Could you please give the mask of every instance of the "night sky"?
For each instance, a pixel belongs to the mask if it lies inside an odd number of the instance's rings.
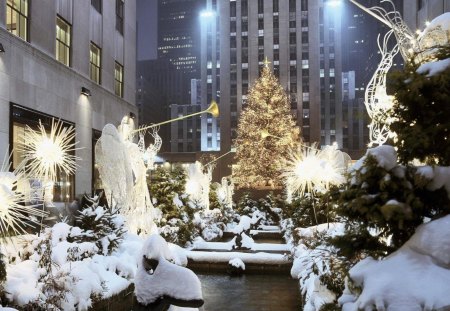
[[[156,59],[157,55],[157,0],[137,0],[137,18],[138,22],[137,29],[137,61],[141,60]]]

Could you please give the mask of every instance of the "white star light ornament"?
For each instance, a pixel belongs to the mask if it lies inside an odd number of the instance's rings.
[[[46,181],[56,181],[58,171],[62,171],[67,175],[72,175],[75,171],[77,166],[76,161],[81,159],[74,155],[76,148],[75,147],[78,142],[75,142],[75,128],[72,126],[66,127],[61,120],[56,121],[52,118],[52,126],[48,134],[44,126],[40,121],[38,130],[34,130],[27,126],[22,143],[22,148],[26,162],[26,171],[31,176]]]

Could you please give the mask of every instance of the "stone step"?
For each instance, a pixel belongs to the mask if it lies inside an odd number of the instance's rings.
[[[273,254],[280,254],[285,255],[283,254],[288,254],[291,252],[280,250],[262,250],[242,249],[234,249],[233,252],[245,253],[254,254],[262,252]],[[201,248],[197,249],[192,249],[192,251],[196,252],[200,251],[201,252],[229,252],[229,250],[221,249],[204,249]]]
[[[292,267],[292,260],[287,256],[283,254],[279,254],[264,252],[245,252],[229,251],[221,252],[199,251],[187,251],[188,265],[187,267],[195,272],[216,272],[223,273],[227,272],[228,267],[228,263],[231,259],[238,258],[244,262],[245,266],[245,274],[281,274],[290,275],[290,271]]]
[[[282,231],[276,231],[256,230],[250,230],[250,234],[253,239],[256,240],[264,239],[275,240],[280,240],[284,242],[283,236],[281,232]],[[222,240],[229,240],[231,239],[236,235],[232,232],[226,231],[224,232],[223,233]]]

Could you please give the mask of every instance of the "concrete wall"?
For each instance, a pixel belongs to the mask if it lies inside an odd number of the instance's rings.
[[[33,2],[31,6],[29,43],[5,31],[5,16],[6,0],[0,0],[0,41],[7,52],[0,54],[0,155],[4,156],[9,144],[9,134],[10,103],[30,108],[75,123],[78,147],[82,148],[76,151],[76,155],[82,158],[76,173],[75,194],[91,193],[92,159],[92,129],[101,130],[105,124],[112,123],[117,125],[125,114],[137,113],[135,105],[135,67],[136,51],[135,20],[136,12],[135,1],[125,1],[124,34],[123,38],[115,29],[115,1],[103,1],[103,42],[99,43],[102,49],[102,85],[98,85],[89,79],[89,69],[90,17],[86,12],[90,12],[90,1],[86,0],[69,1],[65,0],[51,1]],[[56,13],[64,17],[67,21],[72,22],[72,66],[68,67],[55,60],[55,33]],[[120,98],[114,94],[114,60],[121,62],[124,66],[124,99]],[[89,97],[80,94],[81,87],[87,87],[93,95]]]
[[[450,12],[450,0],[425,0],[422,7],[419,9],[417,1],[404,1],[404,20],[413,31],[417,29],[423,30],[425,27],[425,23],[446,12]]]

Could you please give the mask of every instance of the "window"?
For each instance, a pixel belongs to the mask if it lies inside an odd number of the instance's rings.
[[[123,67],[120,63],[116,62],[115,63],[115,94],[120,97],[123,97],[123,84],[124,86],[123,79]]]
[[[7,30],[17,36],[18,36],[24,40],[28,41],[28,0],[7,0],[7,15],[6,24]]]
[[[44,125],[45,129],[49,131],[52,123],[52,119],[57,119],[49,115],[14,104],[10,104],[10,134],[11,132],[9,144],[12,149],[12,167],[13,169],[17,168],[23,159],[23,152],[21,147],[21,143],[23,140],[23,136],[26,131],[28,126],[34,130],[38,128],[40,122]],[[74,191],[75,179],[74,175],[66,175],[64,172],[57,170],[57,177],[52,190],[53,200],[56,202],[70,202],[74,197]],[[38,188],[42,187],[42,182],[36,179],[29,179],[30,187],[34,187]],[[74,124],[66,121],[61,121],[63,128],[74,126]]]
[[[101,83],[101,50],[98,46],[91,42],[90,47],[90,79],[94,81],[99,84]]]
[[[232,1],[234,2],[230,2],[230,17],[236,17],[236,2]]]
[[[102,13],[102,0],[91,0],[91,5],[100,13]]]
[[[61,18],[57,15],[56,30],[56,59],[67,66],[70,66],[70,56],[71,34],[71,26]]]
[[[123,35],[123,31],[124,25],[123,26],[124,18],[124,0],[116,0],[116,30]]]

